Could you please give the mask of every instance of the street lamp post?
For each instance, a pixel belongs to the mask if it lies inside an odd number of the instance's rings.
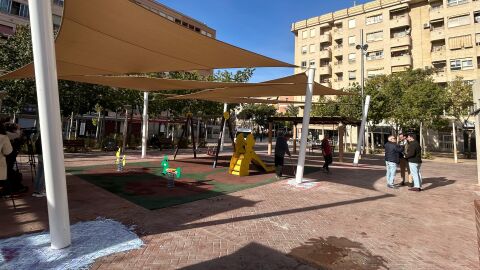
[[[362,146],[364,145],[364,140],[365,136],[364,131],[363,131],[366,124],[366,117],[364,117],[365,112],[364,99],[364,79],[365,77],[364,72],[365,66],[364,68],[364,64],[367,48],[368,50],[368,45],[364,43],[363,33],[363,29],[361,29],[360,32],[360,44],[356,44],[356,49],[360,51],[361,57],[361,76],[360,80],[361,92],[361,97],[362,117],[361,132],[359,132],[359,134],[357,142],[357,149],[354,161],[354,164],[358,164],[359,154],[362,150]],[[365,123],[364,121],[363,119],[365,119]]]
[[[361,57],[361,69],[361,76],[360,80],[361,92],[361,98],[362,116],[362,120],[363,122],[364,117],[363,117],[365,112],[364,105],[364,77],[365,79],[364,70],[364,64],[367,48],[368,50],[368,44],[364,44],[363,31],[361,28],[360,33],[360,44],[356,44],[356,49],[360,51]],[[359,135],[357,142],[357,153],[360,153],[364,144],[364,139],[365,135],[364,132],[360,132]],[[358,159],[357,154],[354,160],[354,164],[358,164]],[[363,127],[367,124],[362,122]]]

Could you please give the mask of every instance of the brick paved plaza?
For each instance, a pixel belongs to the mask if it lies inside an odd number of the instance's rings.
[[[423,164],[424,191],[417,193],[409,191],[406,186],[393,191],[386,188],[382,156],[370,156],[363,159],[360,167],[355,168],[349,163],[334,162],[331,175],[317,172],[305,176],[319,181],[316,187],[306,190],[289,186],[285,180],[217,197],[152,211],[145,209],[72,175],[67,176],[71,222],[92,220],[100,216],[114,219],[128,225],[136,225],[136,231],[146,244],[142,249],[98,259],[91,269],[323,269],[479,269],[473,202],[480,193],[480,189],[476,184],[476,169],[474,160],[463,160],[458,165],[441,157]],[[46,199],[34,198],[29,195],[17,198],[18,209],[14,210],[8,200],[1,200],[0,238],[47,229]],[[112,155],[90,154],[67,154],[66,167],[112,163]],[[321,165],[319,158],[310,156],[307,161],[311,166]],[[149,161],[160,160],[160,152],[150,155]],[[130,156],[130,162],[140,161],[138,156]],[[24,182],[31,181],[25,168]],[[180,159],[192,157],[183,154]],[[203,166],[212,166],[207,161]]]

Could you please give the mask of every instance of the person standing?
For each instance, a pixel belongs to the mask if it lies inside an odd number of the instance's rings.
[[[39,136],[35,142],[35,151],[37,155],[38,159],[37,169],[36,174],[34,181],[34,191],[31,196],[38,197],[44,197],[46,196],[45,189],[44,168],[43,163],[42,148],[41,141],[41,136]]]
[[[321,142],[322,154],[324,158],[324,162],[323,169],[326,173],[329,173],[329,165],[332,164],[333,160],[332,153],[332,148],[329,141],[330,137],[330,136],[327,132],[324,136],[323,140]]]
[[[422,161],[422,150],[420,145],[416,139],[415,134],[409,134],[407,138],[409,143],[408,150],[406,153],[406,157],[408,161],[409,168],[413,179],[414,186],[408,190],[415,191],[422,191],[422,177],[420,172]]]
[[[10,140],[6,135],[6,132],[3,124],[0,124],[0,182],[5,190],[6,187],[8,192],[10,191],[7,185],[8,185],[7,180],[7,167],[6,156],[8,156],[13,150]]]
[[[276,141],[275,150],[275,156],[274,160],[275,164],[275,168],[276,178],[279,179],[282,177],[282,173],[284,164],[284,157],[286,153],[290,158],[291,156],[288,145],[288,143],[287,143],[291,135],[287,134],[281,134],[281,135],[277,137]]]
[[[386,174],[387,186],[389,188],[396,188],[394,184],[394,182],[396,171],[397,166],[400,162],[400,155],[403,151],[403,147],[397,144],[394,136],[390,135],[387,142],[386,142],[384,146],[385,152]]]
[[[399,185],[404,186],[407,179],[409,185],[412,186],[412,179],[411,177],[407,159],[405,157],[405,153],[407,152],[408,148],[408,143],[407,139],[405,135],[401,133],[400,135],[399,133],[399,145],[403,147],[403,150],[401,154],[400,152],[400,170],[402,181]]]

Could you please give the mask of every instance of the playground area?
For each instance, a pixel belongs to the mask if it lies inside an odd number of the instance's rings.
[[[194,160],[190,150],[181,151],[171,166],[181,166],[184,175],[170,192],[165,186],[167,181],[158,173],[165,152],[152,152],[146,160],[140,159],[140,153],[131,153],[123,175],[116,178],[121,189],[115,189],[110,181],[116,173],[111,153],[95,153],[67,154],[66,161],[71,224],[94,220],[100,217],[116,220],[129,227],[135,224],[135,232],[145,242],[142,248],[97,259],[90,269],[314,269],[318,268],[343,269],[478,269],[478,260],[473,202],[480,192],[475,180],[475,161],[465,160],[454,166],[449,159],[439,158],[424,163],[425,192],[413,193],[404,188],[389,191],[385,186],[383,156],[365,156],[358,168],[351,165],[352,155],[346,154],[346,163],[334,162],[331,175],[320,171],[322,160],[318,153],[307,154],[305,176],[318,184],[307,190],[289,185],[286,180],[274,180],[273,174],[252,171],[251,175],[243,177],[228,175],[231,147],[219,157],[217,169],[212,168],[212,157],[201,154]],[[45,199],[31,197],[27,194],[16,198],[17,209],[13,209],[9,200],[2,200],[0,239],[48,229],[48,222]],[[270,165],[272,160],[265,151],[257,150],[258,155]]]

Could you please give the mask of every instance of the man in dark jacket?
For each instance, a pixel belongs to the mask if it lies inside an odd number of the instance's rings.
[[[420,170],[422,162],[422,150],[416,138],[415,134],[409,134],[407,138],[409,144],[406,154],[405,152],[405,157],[407,158],[410,170],[414,183],[414,187],[408,190],[415,191],[421,191],[422,181]]]
[[[403,149],[403,147],[397,144],[396,143],[395,137],[391,135],[391,136],[388,137],[388,142],[384,145],[385,153],[386,172],[387,186],[389,188],[395,188],[394,182],[396,171],[397,166],[400,162],[400,153],[402,153]]]
[[[287,153],[290,157],[291,155],[288,146],[288,141],[291,135],[287,134],[281,134],[281,135],[277,137],[275,148],[275,166],[276,176],[278,180],[282,175],[283,168],[284,164],[284,157]]]

